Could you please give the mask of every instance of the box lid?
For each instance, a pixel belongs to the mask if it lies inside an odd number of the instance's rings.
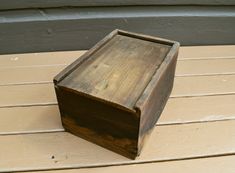
[[[170,50],[172,45],[167,42],[161,41],[157,41],[154,39],[146,38],[142,36],[138,37],[138,35],[129,34],[123,31],[114,32],[89,51],[76,63],[70,66],[63,76],[63,78],[58,81],[57,85],[76,91],[81,94],[112,103],[117,104],[129,109],[132,109],[139,98],[150,81],[152,77],[159,67]]]

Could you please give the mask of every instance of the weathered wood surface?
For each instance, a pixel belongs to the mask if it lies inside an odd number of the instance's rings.
[[[99,49],[80,65],[57,85],[62,86],[81,92],[86,93],[99,98],[122,105],[131,109],[132,109],[137,100],[151,79],[153,75],[160,66],[170,49],[170,46],[153,42],[146,40],[137,39],[129,36],[116,35],[107,43],[101,48],[96,48]]]
[[[73,134],[78,136],[130,158],[135,159],[140,153],[146,139],[159,117],[168,99],[172,89],[179,47],[177,42],[120,30],[114,30],[92,48],[80,58],[57,75],[54,79],[55,90],[61,115],[62,123],[65,129]]]
[[[2,106],[10,105],[13,107],[0,107],[0,144],[1,148],[0,161],[0,172],[7,172],[23,170],[38,170],[59,169],[68,168],[64,170],[47,171],[52,173],[97,172],[131,172],[129,171],[142,172],[144,171],[153,172],[159,171],[165,173],[177,171],[182,172],[201,172],[206,173],[210,171],[215,173],[224,172],[233,173],[235,169],[234,162],[234,133],[235,95],[228,92],[223,95],[218,95],[218,90],[212,89],[210,81],[211,77],[220,76],[220,69],[218,68],[217,74],[210,76],[204,80],[204,91],[200,92],[201,96],[193,97],[188,93],[189,97],[176,97],[169,100],[156,128],[156,130],[150,139],[149,145],[144,148],[144,157],[137,161],[138,162],[145,160],[147,163],[134,163],[126,159],[124,164],[128,165],[105,167],[99,164],[100,161],[104,165],[119,162],[120,156],[102,148],[63,132],[52,133],[63,130],[60,121],[54,92],[51,84],[15,85],[7,86],[1,86],[0,89],[4,89],[0,94],[5,99],[0,99]],[[179,61],[190,61],[194,59],[233,59],[235,46],[210,46],[206,47],[182,47],[179,56]],[[44,53],[51,56],[50,61],[36,59],[34,54],[29,54],[28,58],[20,58],[17,60],[24,60],[27,65],[18,61],[7,61],[16,55],[1,56],[0,61],[0,65],[4,66],[3,62],[7,63],[8,68],[12,68],[12,72],[19,70],[18,66],[38,66],[63,64],[68,60],[71,62],[75,59],[65,60],[53,58],[53,53]],[[178,161],[172,161],[160,162],[167,158],[178,158]],[[221,85],[220,90],[229,91],[228,85]],[[213,95],[209,96],[202,95],[208,88]],[[98,168],[92,168],[75,169],[81,167],[87,167],[89,163],[93,163],[91,167],[100,167]],[[192,80],[198,76],[191,76],[188,80]],[[215,158],[215,154],[223,155]],[[32,95],[35,91],[39,94]],[[190,66],[194,64],[186,62]],[[157,145],[161,145],[161,151]],[[199,159],[193,159],[196,155]],[[182,157],[188,158],[182,161]],[[24,107],[19,107],[19,105],[24,105]],[[220,64],[226,64],[224,61]],[[32,133],[27,135],[23,133]],[[54,155],[54,159],[50,158]]]

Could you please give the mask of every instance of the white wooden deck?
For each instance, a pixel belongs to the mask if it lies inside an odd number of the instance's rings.
[[[44,173],[75,173],[111,172],[116,173],[121,172],[125,173],[134,172],[140,173],[145,172],[153,173],[157,172],[166,173],[178,172],[185,173],[206,173],[210,172],[217,173],[221,172],[235,173],[235,46],[200,46],[196,47],[182,47],[180,51],[173,91],[165,109],[141,155],[137,160],[131,160],[65,132],[62,127],[52,82],[52,78],[62,69],[85,52],[79,51],[44,53],[0,55],[0,172],[25,171],[38,171]]]

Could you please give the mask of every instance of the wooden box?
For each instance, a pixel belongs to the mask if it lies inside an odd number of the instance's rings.
[[[82,56],[57,75],[54,79],[54,83],[63,125],[66,130],[74,134],[127,157],[134,159],[140,152],[146,138],[155,125],[164,107],[171,92],[173,84],[175,69],[179,46],[179,43],[172,41],[144,35],[137,34],[119,30],[115,30],[107,36]]]

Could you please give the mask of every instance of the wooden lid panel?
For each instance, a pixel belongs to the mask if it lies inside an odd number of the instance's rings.
[[[169,51],[171,46],[131,37],[117,34],[103,46],[88,58],[79,66],[59,83],[59,85],[76,90],[107,101],[119,104],[128,108],[132,109],[134,105],[151,79],[156,70],[160,65]]]

